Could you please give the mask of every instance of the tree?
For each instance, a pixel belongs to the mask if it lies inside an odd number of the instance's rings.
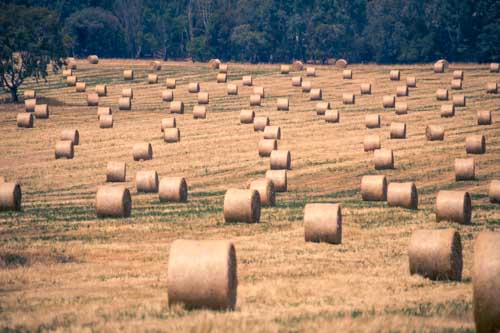
[[[12,5],[0,6],[0,75],[1,81],[0,86],[11,94],[12,101],[18,102],[18,89],[27,78],[45,79],[47,75],[47,65],[52,62],[53,70],[58,70],[61,64],[61,58],[63,54],[62,35],[59,29],[57,13],[46,9]]]
[[[119,25],[124,35],[127,46],[128,56],[136,58],[140,57],[142,51],[143,33],[143,0],[116,0],[113,7],[115,15],[118,19]]]

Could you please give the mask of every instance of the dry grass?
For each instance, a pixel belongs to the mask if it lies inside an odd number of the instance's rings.
[[[240,84],[239,96],[226,96],[226,84],[215,83],[216,72],[204,64],[163,63],[158,85],[147,85],[148,61],[100,60],[98,66],[78,61],[78,78],[87,83],[87,93],[98,83],[108,83],[108,97],[100,97],[100,105],[114,108],[114,129],[99,129],[95,107],[86,106],[86,93],[75,93],[60,76],[50,77],[48,84],[27,84],[24,89],[35,89],[51,106],[50,120],[36,120],[34,129],[17,129],[15,118],[22,105],[0,105],[0,175],[21,181],[23,193],[23,212],[0,212],[0,324],[3,329],[38,330],[135,331],[353,331],[435,331],[458,332],[473,331],[471,275],[473,240],[478,231],[500,226],[500,210],[486,200],[489,181],[500,177],[500,95],[485,95],[485,82],[499,79],[482,65],[453,64],[465,72],[463,93],[468,97],[468,107],[458,109],[455,118],[440,118],[440,104],[435,99],[436,88],[449,87],[453,73],[433,74],[432,65],[400,66],[402,82],[389,81],[389,70],[395,66],[353,65],[353,80],[342,80],[342,68],[317,66],[317,77],[311,78],[314,87],[323,88],[323,97],[341,111],[341,123],[328,125],[314,113],[316,102],[291,85],[291,77],[298,74],[279,75],[279,66],[229,64],[228,82]],[[233,239],[237,250],[239,282],[237,309],[231,313],[167,308],[166,270],[170,243],[177,238]],[[258,157],[257,145],[262,133],[253,132],[252,125],[239,125],[239,110],[247,107],[253,87],[241,87],[241,76],[249,74],[254,77],[254,86],[265,86],[267,95],[256,115],[269,115],[272,124],[281,126],[283,135],[278,148],[292,151],[292,170],[289,174],[289,192],[277,194],[277,208],[263,208],[260,225],[223,224],[222,201],[227,187],[242,187],[247,180],[266,173],[270,160]],[[434,282],[409,275],[407,248],[412,229],[456,227],[462,235],[464,260],[463,283]],[[132,218],[96,220],[94,205],[96,187],[105,182],[107,161],[126,161],[128,166],[127,186],[133,190]],[[302,209],[307,202],[341,202],[344,219],[342,246],[303,242]],[[389,181],[414,181],[418,187],[420,203],[418,212],[388,207],[386,203],[362,203],[358,187],[363,174],[387,174]],[[161,176],[185,176],[189,185],[189,203],[160,203],[157,194],[136,194],[135,173],[141,169],[156,170]],[[434,197],[439,189],[471,190],[473,201],[473,224],[469,226],[435,222]],[[167,115],[167,104],[160,99],[167,77],[178,78],[175,99],[184,101],[187,113],[176,117],[183,139],[177,144],[163,143],[159,121]],[[478,164],[477,181],[454,181],[453,160],[465,156],[465,136],[474,133],[487,135],[487,154],[474,156]],[[363,137],[368,132],[381,135],[383,147],[395,150],[395,170],[374,171],[370,154],[363,151]],[[382,107],[382,95],[394,94],[407,75],[417,76],[417,87],[401,100],[409,102],[410,114],[399,116]],[[74,160],[54,160],[54,147],[62,128],[79,129],[81,145],[75,147]],[[198,94],[187,94],[187,83],[199,80],[202,91],[210,91],[207,120],[193,120],[191,112]],[[134,162],[131,155],[134,142],[152,142],[155,159],[145,162]],[[341,105],[342,92],[357,92],[361,82],[372,82],[372,95],[357,96],[355,105]],[[445,142],[426,142],[424,132],[427,124],[443,124],[446,129]],[[124,87],[134,87],[133,111],[117,111],[118,97]],[[389,124],[394,120],[407,122],[407,140],[389,140]],[[476,111],[492,109],[495,122],[490,126],[476,126]],[[369,130],[364,125],[365,114],[381,112],[382,128]],[[290,112],[276,111],[276,98],[287,97],[290,101]],[[133,67],[136,80],[123,82],[122,70]]]

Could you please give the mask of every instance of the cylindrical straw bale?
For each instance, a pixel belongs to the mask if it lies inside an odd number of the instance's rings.
[[[37,101],[36,98],[32,98],[34,99],[27,99],[23,102],[25,102],[25,111],[28,112],[34,112]]]
[[[264,133],[263,135],[264,139],[273,139],[280,140],[281,138],[281,130],[279,126],[266,126],[264,129]]]
[[[240,111],[240,123],[245,124],[250,124],[254,122],[255,114],[256,113],[252,110],[245,110],[245,109]]]
[[[206,119],[207,111],[207,110],[206,106],[202,105],[195,105],[193,108],[193,118],[196,119]]]
[[[338,59],[335,64],[336,64],[336,66],[340,68],[344,68],[347,67],[348,63],[347,60],[343,59]]]
[[[394,167],[394,157],[392,149],[376,149],[373,156],[374,166],[376,170],[393,169]]]
[[[466,97],[463,95],[454,95],[452,99],[454,107],[465,107],[466,105]]]
[[[465,142],[466,152],[469,154],[484,154],[486,151],[486,140],[484,135],[469,135],[468,137],[467,135]]]
[[[228,189],[225,195],[224,202],[224,218],[226,222],[237,222],[258,223],[260,220],[260,214],[261,208],[259,191],[248,189]]]
[[[302,89],[302,92],[307,92],[307,93],[311,91],[312,87],[312,85],[311,81],[302,81],[301,85]]]
[[[243,85],[246,86],[252,86],[253,84],[253,80],[251,75],[246,75],[248,76],[244,76],[242,77]]]
[[[432,280],[451,280],[460,281],[462,276],[462,252],[461,239],[459,233],[452,229],[423,230],[415,230],[412,234],[408,250],[410,274],[412,275],[417,274]]]
[[[453,117],[455,114],[455,106],[452,104],[443,104],[445,105],[441,105],[441,117]]]
[[[90,106],[98,106],[99,102],[99,97],[97,93],[89,93],[87,96],[87,105]]]
[[[135,161],[146,160],[151,160],[153,157],[153,152],[152,147],[150,143],[135,143],[133,147],[132,154],[133,152],[133,158]]]
[[[74,155],[74,149],[72,141],[68,140],[61,140],[56,143],[55,148],[55,159],[65,158],[68,159],[73,159]]]
[[[500,180],[493,180],[490,182],[489,189],[489,198],[491,203],[500,203]]]
[[[391,70],[390,73],[390,80],[395,81],[399,81],[400,79],[400,71],[398,70]]]
[[[340,244],[342,241],[342,219],[341,208],[339,204],[323,203],[314,203],[312,204],[306,204],[304,211],[304,234],[306,242],[324,242],[332,244]]]
[[[439,101],[448,100],[448,90],[446,89],[437,89],[436,94],[436,99]]]
[[[467,180],[474,180],[475,178],[475,163],[474,158],[456,158],[454,162],[455,178],[456,181]]]
[[[275,139],[261,139],[258,144],[258,152],[260,157],[269,157],[271,154],[271,152],[278,149],[277,140]]]
[[[160,180],[159,187],[159,200],[163,202],[186,202],[188,198],[188,188],[187,183],[184,177],[165,177]]]
[[[342,98],[343,104],[355,104],[355,95],[351,93],[343,93]]]
[[[453,79],[457,80],[460,79],[458,80],[463,80],[464,78],[464,74],[463,70],[457,70],[453,71]]]
[[[122,88],[121,96],[124,97],[129,97],[131,100],[133,97],[133,88],[124,88],[123,90]]]
[[[166,102],[172,102],[174,99],[174,90],[168,89],[162,91],[162,100]]]
[[[302,77],[300,76],[294,76],[296,77],[292,77],[292,86],[295,87],[301,87],[302,83]]]
[[[348,80],[352,79],[353,75],[352,70],[344,70],[343,73],[343,78],[344,80]]]
[[[397,115],[401,115],[409,113],[408,112],[408,104],[405,102],[396,102],[395,105],[395,112]]]
[[[219,83],[226,83],[227,81],[227,74],[225,73],[218,73],[216,76],[216,82]]]
[[[156,171],[151,171],[147,170],[149,171],[138,171],[136,174],[136,186],[137,192],[150,193],[157,193],[158,191],[158,186],[159,182],[158,175]]]
[[[304,66],[302,62],[298,60],[296,60],[292,63],[292,67],[293,71],[301,71],[303,70],[303,66]]]
[[[150,62],[149,68],[151,69],[149,70],[156,71],[160,71],[162,67],[161,62],[157,60]]]
[[[380,136],[378,135],[365,135],[363,143],[364,150],[365,152],[369,151],[373,151],[381,148]]]
[[[387,195],[387,178],[383,175],[366,175],[362,177],[361,184],[361,195],[363,201],[386,201]]]
[[[224,74],[228,73],[228,64],[222,64],[222,62],[219,66],[219,73],[224,73]]]
[[[157,84],[158,82],[158,75],[156,74],[148,74],[147,79],[148,84]]]
[[[164,131],[164,142],[169,143],[173,143],[180,142],[181,138],[180,134],[180,130],[177,128],[165,128]]]
[[[174,78],[167,78],[166,81],[166,85],[167,89],[175,89],[176,87],[176,79]]]
[[[126,163],[124,162],[108,162],[107,164],[106,179],[107,182],[125,182],[126,180]]]
[[[119,106],[119,110],[131,110],[131,106],[132,106],[131,102],[131,98],[129,97],[123,97],[119,98],[119,103],[118,101]]]
[[[451,82],[451,89],[454,90],[461,90],[462,88],[462,80],[460,79],[453,79]]]
[[[434,73],[444,73],[445,69],[445,63],[443,62],[439,62],[439,61],[435,63],[433,67],[434,71]]]
[[[445,132],[444,127],[435,125],[427,125],[426,128],[425,134],[428,141],[440,141],[444,140],[444,138]]]
[[[385,95],[387,96],[383,96],[383,104],[384,108],[393,108],[395,107],[396,97],[392,95]]]
[[[324,115],[326,111],[330,109],[330,103],[328,102],[318,102],[315,108],[317,115]]]
[[[280,73],[283,74],[289,74],[290,70],[290,66],[288,65],[281,65],[280,68]]]
[[[307,67],[306,70],[306,76],[311,77],[317,76],[316,75],[316,68],[314,67]]]
[[[220,240],[175,240],[170,247],[167,281],[168,289],[168,303],[170,307],[176,304],[182,304],[186,309],[205,308],[216,310],[234,310],[237,299],[237,264],[235,248],[232,242]]]
[[[102,129],[113,128],[114,121],[113,120],[113,115],[101,115],[99,118],[99,127]]]
[[[249,185],[249,189],[255,190],[259,193],[260,201],[261,206],[275,206],[275,194],[274,183],[270,180],[266,178],[262,178],[251,181]]]
[[[67,86],[76,86],[76,84],[78,81],[78,77],[75,75],[71,75],[66,78],[66,82]]]
[[[287,190],[287,170],[267,170],[266,173],[265,177],[273,182],[274,188],[276,192],[286,192]]]
[[[436,221],[438,222],[444,220],[457,222],[463,224],[470,224],[472,211],[470,194],[468,192],[460,191],[448,191],[442,190],[438,192],[436,199]]]
[[[365,123],[366,127],[371,129],[374,128],[380,128],[380,123],[381,123],[379,114],[369,114],[365,116]]]
[[[289,102],[288,98],[278,98],[277,101],[277,110],[284,111],[288,111],[289,109]]]
[[[32,128],[34,124],[34,117],[32,113],[19,113],[18,112],[16,122],[17,120],[17,126],[20,128]]]
[[[311,89],[310,94],[310,100],[321,100],[322,98],[322,90],[318,88],[314,88],[316,89]]]
[[[339,111],[335,109],[336,110],[326,110],[324,120],[325,118],[325,122],[330,123],[338,123],[340,120],[340,113]]]
[[[396,96],[399,97],[404,97],[408,96],[409,90],[407,85],[402,85],[404,86],[398,86],[396,92]]]
[[[60,140],[68,140],[72,142],[74,146],[75,145],[79,145],[79,131],[76,129],[63,129],[61,132],[60,136]]]
[[[478,120],[477,121],[478,125],[490,125],[492,122],[492,118],[491,111],[486,110],[482,110],[477,112],[477,116]]]
[[[34,114],[36,119],[48,119],[49,117],[49,108],[48,104],[39,104],[35,106]]]
[[[79,93],[80,92],[85,92],[86,90],[86,83],[84,82],[77,82],[75,88],[75,92]]]
[[[75,58],[70,57],[72,58],[67,58],[65,66],[67,70],[76,70],[77,68],[77,66]]]
[[[199,92],[197,98],[198,105],[199,104],[209,104],[209,93],[207,92]]]
[[[418,195],[416,185],[412,182],[405,182],[403,183],[389,183],[387,190],[387,201],[389,206],[400,207],[410,209],[418,209]]]
[[[130,192],[127,188],[123,187],[117,187],[109,185],[99,186],[96,195],[96,213],[99,218],[106,217],[130,217],[131,213],[132,203]]]
[[[95,87],[96,92],[100,97],[108,95],[107,94],[107,85],[105,84],[99,84],[101,85],[96,85],[96,89]]]
[[[237,84],[228,84],[227,87],[227,94],[230,95],[238,95],[238,88]]]
[[[254,131],[264,131],[265,127],[269,125],[270,125],[270,121],[268,117],[266,116],[257,116],[259,117],[254,117],[254,122],[253,120],[254,126]]]
[[[490,72],[494,73],[498,73],[500,70],[500,64],[498,63],[491,63],[489,69],[490,67]]]
[[[191,93],[198,93],[200,90],[200,84],[197,82],[191,82],[193,83],[189,83],[188,88],[188,92]]]
[[[209,68],[214,69],[218,69],[220,67],[221,63],[222,62],[218,59],[211,59],[208,63]]]
[[[265,91],[264,87],[260,87],[262,86],[258,87],[254,87],[253,90],[253,94],[257,94],[261,96],[263,99],[265,96]]]
[[[174,101],[170,103],[170,113],[175,114],[183,114],[184,112],[184,103],[181,101]]]
[[[22,194],[20,185],[16,182],[2,182],[0,185],[0,211],[12,210],[17,211],[21,210]]]
[[[406,123],[398,122],[392,122],[390,125],[390,138],[393,139],[406,139]]]
[[[99,60],[98,56],[96,55],[89,55],[87,59],[90,64],[98,64]]]
[[[291,169],[291,155],[289,151],[287,150],[274,150],[271,152],[270,159],[270,169],[273,170],[280,170],[284,169],[289,170]]]
[[[162,132],[167,128],[176,128],[176,118],[172,117],[168,118],[163,118],[161,122],[161,132]]]
[[[250,96],[250,106],[260,106],[261,104],[261,96],[258,94],[253,94],[251,95]]]
[[[73,75],[73,73],[72,69],[66,69],[62,71],[62,75],[65,79],[66,78]]]
[[[363,95],[369,95],[371,94],[371,90],[372,88],[371,83],[364,83],[360,85],[360,93]]]
[[[410,76],[406,78],[406,83],[407,87],[412,88],[416,88],[417,84],[417,82],[416,77]]]
[[[134,71],[132,70],[124,70],[123,72],[123,76],[124,80],[133,80],[134,78]]]
[[[486,88],[486,92],[492,94],[497,94],[498,92],[498,83],[494,82],[490,82],[492,83],[487,83]]]

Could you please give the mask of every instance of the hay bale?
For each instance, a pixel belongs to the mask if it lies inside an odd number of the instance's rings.
[[[266,178],[259,178],[261,179],[252,180],[249,184],[248,188],[256,191],[259,193],[260,201],[261,206],[275,206],[275,194],[274,183],[270,180]]]
[[[317,115],[325,115],[326,111],[331,109],[330,107],[330,103],[328,102],[318,102],[316,105],[315,109]]]
[[[292,86],[295,87],[301,87],[302,85],[302,77],[300,76],[294,76],[296,77],[292,77]]]
[[[452,99],[453,105],[456,107],[465,107],[466,105],[466,97],[463,95],[454,95]]]
[[[25,111],[28,112],[34,112],[37,101],[34,97],[33,99],[28,99],[24,101],[25,105]]]
[[[188,198],[188,188],[187,183],[184,177],[165,177],[160,180],[159,187],[159,200],[162,202],[186,202]]]
[[[311,90],[312,89],[312,85],[311,81],[302,81],[301,85],[302,91],[303,92],[309,93]]]
[[[434,71],[434,73],[444,73],[447,68],[448,68],[449,64],[445,59],[440,59],[435,63],[433,67]]]
[[[218,69],[220,66],[222,62],[218,59],[216,58],[214,59],[210,59],[208,63],[209,68],[214,69]]]
[[[344,70],[343,73],[343,79],[346,80],[351,80],[353,76],[352,70]]]
[[[363,95],[371,95],[371,91],[372,87],[370,83],[362,83],[360,86],[360,94]]]
[[[316,75],[316,68],[314,67],[307,67],[306,70],[306,76],[311,77],[315,77]]]
[[[254,131],[264,131],[266,126],[268,126],[270,125],[270,121],[268,117],[266,116],[257,116],[259,117],[254,117],[253,124],[254,122]]]
[[[260,220],[261,205],[260,204],[260,196],[258,191],[249,189],[228,189],[224,198],[224,218],[226,222],[235,222],[258,223]]]
[[[148,74],[147,79],[148,84],[157,84],[158,82],[158,75],[156,74]]]
[[[448,94],[448,90],[446,89],[437,89],[436,94],[436,99],[439,101],[443,101],[448,100],[449,96]]]
[[[348,63],[347,60],[343,59],[338,59],[335,64],[336,64],[336,66],[340,68],[344,68],[347,67]]]
[[[86,83],[84,82],[77,82],[75,88],[75,92],[79,93],[81,92],[85,92],[86,90]]]
[[[417,86],[417,82],[416,77],[411,76],[406,78],[406,83],[407,87],[412,88],[416,88]]]
[[[398,122],[392,122],[390,125],[390,138],[393,139],[406,139],[406,123]]]
[[[180,134],[180,130],[177,128],[165,128],[164,131],[164,142],[169,143],[175,143],[180,142],[181,138]]]
[[[457,70],[453,71],[453,79],[459,80],[463,80],[464,78],[464,74],[463,70]]]
[[[103,96],[107,96],[107,85],[105,84],[99,84],[101,85],[96,85],[95,89],[98,96],[103,97]]]
[[[60,136],[60,140],[68,140],[72,142],[74,146],[75,145],[79,145],[79,131],[76,129],[63,129],[61,132]]]
[[[452,229],[440,229],[436,230],[417,230],[413,231],[408,250],[410,275],[417,274],[432,280],[449,280],[460,281],[462,274],[462,249],[460,236],[458,232]]]
[[[68,57],[70,58],[67,58],[65,66],[66,68],[66,70],[76,70],[77,68],[76,59],[72,57]]]
[[[276,192],[286,192],[287,190],[287,170],[267,170],[265,176],[265,177],[273,182],[274,188]]]
[[[264,139],[273,139],[280,140],[281,138],[281,130],[279,126],[266,126],[264,129],[264,133],[263,135]]]
[[[133,80],[134,78],[134,71],[132,70],[124,70],[123,72],[123,76],[124,80]]]
[[[396,97],[392,95],[386,95],[384,96],[383,97],[383,107],[386,108],[394,108],[395,106],[396,101]]]
[[[206,119],[207,111],[207,110],[206,106],[202,105],[195,105],[193,108],[193,118],[196,119]]]
[[[498,63],[491,63],[489,67],[491,73],[496,73],[500,72],[500,64]]]
[[[245,110],[245,109],[240,111],[240,123],[243,124],[250,124],[254,122],[255,114],[256,113],[252,110]]]
[[[322,100],[322,90],[318,88],[315,88],[310,90],[310,100]]]
[[[76,86],[76,84],[78,81],[78,77],[75,75],[71,75],[66,78],[66,82],[67,86]]]
[[[445,104],[441,106],[441,117],[453,117],[455,114],[455,106],[452,104]]]
[[[62,71],[62,77],[65,78],[66,78],[73,75],[73,73],[72,69],[66,69]]]
[[[261,96],[261,98],[264,98],[265,96],[265,91],[264,87],[254,87],[253,90],[253,94],[257,94]]]
[[[289,102],[288,98],[278,98],[277,101],[277,110],[280,111],[288,111],[289,109]]]
[[[34,122],[34,117],[32,113],[18,113],[17,116],[16,120],[17,122],[17,126],[20,128],[33,128]]]
[[[126,88],[122,89],[121,93],[121,97],[129,97],[127,98],[133,99],[133,88]]]
[[[162,65],[160,61],[156,60],[151,62],[150,61],[149,67],[151,71],[160,71],[162,67]]]
[[[366,127],[370,129],[375,128],[380,128],[380,122],[381,124],[380,115],[378,114],[369,114],[365,116],[365,123]]]
[[[291,156],[290,151],[286,150],[274,150],[271,152],[270,159],[270,169],[273,170],[291,170]]]
[[[173,114],[183,114],[184,112],[184,103],[181,101],[174,101],[170,103],[170,113]]]
[[[246,75],[248,76],[244,76],[242,77],[243,85],[244,86],[252,86],[253,84],[253,80],[251,75]]]
[[[261,96],[257,94],[253,94],[251,95],[250,96],[250,106],[260,106],[261,104]]]
[[[363,143],[364,150],[365,152],[372,151],[382,148],[381,147],[380,137],[381,136],[373,134],[375,135],[365,135]]]
[[[174,90],[167,89],[162,91],[162,100],[166,102],[172,102],[174,99]]]
[[[391,70],[390,73],[390,80],[393,81],[399,81],[400,79],[400,71],[398,70]]]
[[[296,60],[292,63],[292,67],[293,71],[302,71],[304,66],[302,62],[298,60]]]
[[[197,82],[191,82],[193,83],[189,83],[188,88],[188,92],[191,93],[199,93],[200,91],[200,84]]]
[[[462,88],[462,80],[460,79],[453,79],[451,82],[451,89],[454,90],[461,90]]]
[[[167,78],[166,81],[166,85],[167,89],[175,89],[176,87],[176,79],[174,78]]]
[[[97,93],[89,93],[87,96],[87,105],[90,106],[98,106],[99,102],[99,97]]]
[[[362,177],[361,184],[361,195],[363,201],[386,201],[387,195],[387,181],[385,175],[366,175]]]
[[[378,170],[390,169],[394,169],[394,157],[392,149],[378,149],[374,150],[374,155],[373,160],[375,169]]]
[[[412,182],[405,182],[403,183],[389,183],[387,190],[387,201],[389,206],[406,208],[409,209],[418,209],[418,195],[416,185]]]
[[[157,193],[158,191],[158,186],[159,182],[158,175],[156,171],[151,171],[147,170],[149,171],[138,171],[136,174],[136,186],[137,192],[150,193]]]
[[[440,141],[444,140],[444,138],[445,132],[444,127],[435,125],[427,125],[426,128],[425,134],[428,141]]]
[[[199,92],[197,98],[198,104],[209,104],[209,93],[207,92]]]
[[[9,211],[7,210],[19,211],[21,210],[22,196],[21,188],[19,183],[15,182],[0,182],[0,211]]]
[[[396,102],[395,105],[395,113],[398,115],[403,115],[408,113],[408,104],[405,102]]]
[[[463,224],[470,224],[472,211],[470,193],[463,191],[446,191],[442,190],[438,192],[436,199],[436,222],[444,221],[442,220],[457,222]]]
[[[99,127],[102,129],[113,128],[114,123],[113,119],[113,115],[101,115],[99,118]]]
[[[39,104],[35,106],[34,115],[36,119],[48,119],[49,117],[49,109],[48,104]]]
[[[491,203],[500,203],[500,180],[493,180],[490,182],[488,194],[489,195],[489,199]]]
[[[109,162],[107,163],[106,176],[106,181],[109,182],[125,182],[126,180],[126,163],[124,162]]]
[[[290,66],[288,65],[284,65],[284,64],[280,66],[280,73],[283,74],[289,74],[290,70]]]
[[[311,204],[306,204],[304,210],[304,236],[306,242],[323,242],[333,244],[341,244],[342,240],[342,217],[340,204],[322,203],[315,203]]]
[[[119,110],[131,110],[131,98],[127,97],[121,97],[118,102],[119,106]]]
[[[475,163],[474,158],[456,158],[454,162],[455,178],[456,181],[467,180],[474,180],[475,178]]]
[[[398,86],[396,92],[396,96],[399,97],[404,97],[408,96],[409,90],[407,86],[408,85],[403,85],[405,86]]]
[[[278,149],[277,140],[275,139],[261,139],[258,144],[258,153],[260,157],[267,157],[271,156],[271,152]]]
[[[172,117],[168,118],[163,118],[161,121],[161,132],[164,132],[164,129],[169,128],[176,128],[176,119],[175,117]]]
[[[466,137],[465,144],[466,152],[469,154],[484,154],[486,151],[486,145],[485,136],[483,135],[470,135]]]
[[[230,95],[238,95],[238,88],[237,84],[228,84],[227,87],[227,94]]]
[[[228,64],[222,64],[222,62],[219,66],[219,73],[227,74],[228,72]]]
[[[134,161],[147,160],[151,160],[153,157],[153,152],[152,147],[150,143],[138,143],[134,144],[132,152]]]
[[[98,64],[99,60],[98,56],[96,55],[89,55],[87,59],[90,64]]]
[[[355,95],[352,93],[343,93],[342,98],[343,104],[347,104],[345,105],[351,104],[355,104]]]
[[[227,81],[227,74],[225,73],[218,73],[216,76],[216,82],[219,83],[226,83]]]
[[[234,311],[237,299],[237,264],[235,248],[232,242],[219,240],[175,240],[170,247],[167,282],[168,288],[168,303],[171,308],[176,304],[181,304],[188,309],[198,308]]]
[[[117,187],[109,185],[105,185],[103,186],[99,186],[97,191],[96,198],[96,211],[97,217],[101,218],[106,217],[120,217],[125,218],[131,216],[132,201],[130,193],[128,189],[124,187]]]
[[[57,142],[56,141],[55,150],[55,159],[65,158],[68,159],[73,159],[74,155],[74,147],[72,141],[68,140],[61,140]]]
[[[473,292],[473,303],[475,327],[478,333],[495,332],[500,332],[500,232],[496,231],[482,231],[476,238],[474,248],[474,253],[472,274]]]
[[[495,82],[490,82],[492,83],[487,83],[486,88],[486,92],[490,94],[497,94],[498,92],[498,84]]]
[[[330,123],[338,123],[340,120],[340,114],[338,110],[327,110],[325,113],[325,122]]]
[[[477,121],[478,125],[491,125],[492,121],[492,118],[491,111],[486,110],[482,110],[477,112]]]

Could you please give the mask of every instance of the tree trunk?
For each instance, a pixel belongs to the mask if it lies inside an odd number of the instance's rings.
[[[12,87],[10,90],[12,102],[17,103],[19,101],[17,91],[18,93],[18,91],[17,87]]]

